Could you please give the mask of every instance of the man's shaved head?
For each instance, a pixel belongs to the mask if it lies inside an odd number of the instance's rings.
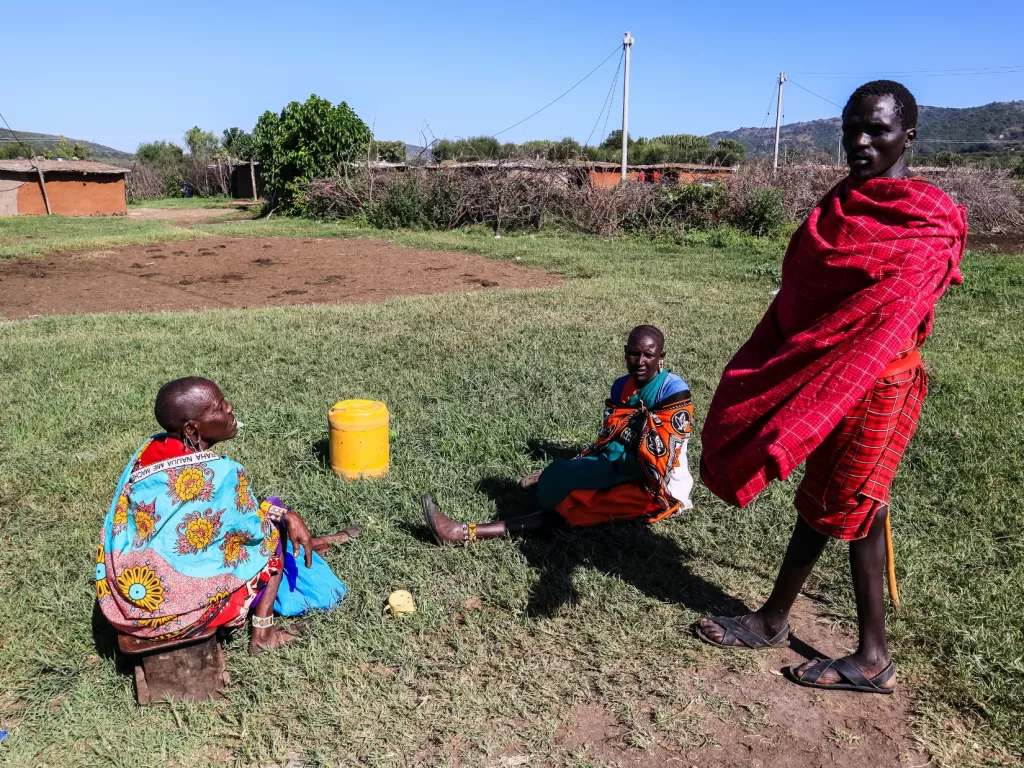
[[[156,420],[166,432],[175,434],[180,433],[185,423],[191,420],[200,420],[211,405],[216,405],[219,398],[219,389],[213,381],[202,377],[192,376],[173,380],[163,385],[158,392],[154,409]]]

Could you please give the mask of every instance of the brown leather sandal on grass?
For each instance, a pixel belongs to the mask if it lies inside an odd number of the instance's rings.
[[[783,673],[790,681],[805,687],[889,695],[894,694],[895,686],[887,688],[881,687],[896,674],[892,662],[877,675],[869,679],[863,672],[850,662],[842,658],[825,658],[817,661],[800,676],[795,673],[797,665],[784,668]],[[819,683],[821,676],[830,669],[834,671],[841,677],[839,682],[831,684]]]
[[[716,642],[704,634],[698,624],[696,633],[701,640],[716,647],[733,650],[761,650],[789,647],[790,627],[788,623],[778,634],[771,638],[765,638],[747,627],[737,618],[723,616],[707,617],[726,631],[722,641]]]

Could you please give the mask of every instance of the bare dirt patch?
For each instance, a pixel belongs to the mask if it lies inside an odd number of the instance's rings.
[[[996,234],[979,234],[969,233],[968,238],[968,248],[975,250],[990,250],[1008,254],[1024,254],[1024,232],[1012,232]]]
[[[649,706],[636,708],[625,718],[601,702],[597,694],[571,708],[552,742],[561,753],[584,753],[587,763],[635,768],[670,765],[711,767],[756,766],[763,768],[822,768],[829,766],[868,768],[899,765],[918,766],[932,764],[913,739],[911,726],[913,699],[901,682],[895,695],[887,696],[816,690],[795,685],[778,674],[782,667],[803,662],[808,655],[843,655],[856,645],[855,639],[835,630],[833,624],[817,618],[812,601],[801,597],[792,615],[796,636],[792,648],[764,652],[720,652],[710,648],[691,657],[692,670],[670,683],[687,692],[674,703],[652,700]]]
[[[408,249],[377,240],[206,237],[202,240],[82,252],[31,259],[17,259],[0,263],[0,315],[17,319],[43,315],[194,310],[200,309],[382,301],[392,297],[454,292],[472,292],[502,288],[543,288],[559,284],[561,278],[541,270],[466,254]]]

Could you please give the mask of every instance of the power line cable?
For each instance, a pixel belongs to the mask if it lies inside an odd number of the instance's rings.
[[[983,138],[963,140],[958,140],[935,138],[937,139],[917,138],[914,143],[919,143],[923,142],[932,143],[964,144],[995,143],[1024,144],[1024,139],[1001,139]]]
[[[816,97],[842,110],[844,107],[814,92],[788,77],[787,81]]]
[[[602,135],[606,137],[608,136],[608,124],[610,117],[611,111],[614,104],[614,99],[609,102],[608,107],[608,111],[606,112],[604,124],[602,128]]]
[[[618,80],[618,76],[624,57],[624,51],[623,51],[610,85],[609,89],[590,134],[583,146],[589,146],[592,137],[602,116],[606,111],[610,116],[610,110],[614,88]],[[607,126],[607,117],[605,121],[605,126]]]
[[[1024,71],[1024,64],[990,67],[977,67],[946,69],[934,69],[912,70],[887,73],[891,76],[904,76],[917,75],[930,76],[990,74],[1010,74]],[[879,73],[847,72],[794,72],[794,74],[804,77],[819,77],[823,78],[832,77],[842,78],[851,77],[867,77],[878,76]]]
[[[763,119],[759,129],[763,129],[770,115],[771,108],[774,103],[777,96],[776,84],[773,82],[770,99]]]
[[[869,79],[886,77],[957,77],[1014,74],[1024,74],[1024,64],[987,67],[974,67],[964,68],[911,70],[896,72],[804,72],[796,71],[791,73],[806,79]],[[736,71],[764,74],[765,70],[738,66],[695,54],[694,59]]]
[[[23,142],[21,140],[14,131],[10,127],[6,120],[0,112],[0,119],[2,119],[5,125],[12,135],[17,142],[23,147],[31,153],[31,148]]]
[[[598,65],[572,86],[553,100],[542,107],[530,115],[500,131],[491,135],[494,138],[518,126],[539,114],[557,102],[585,81],[597,71],[620,50],[620,46],[616,46],[616,48]]]
[[[722,67],[738,71],[760,74],[764,74],[769,70],[765,69],[755,69],[748,67],[743,67],[719,61],[698,55],[692,55],[691,58]]]

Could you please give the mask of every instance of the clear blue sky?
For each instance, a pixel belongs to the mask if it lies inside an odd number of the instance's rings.
[[[333,101],[347,101],[381,138],[419,143],[421,130],[448,137],[495,133],[541,107],[583,76],[618,46],[626,29],[636,38],[632,60],[630,127],[633,136],[684,132],[699,133],[762,124],[778,71],[785,70],[796,81],[839,105],[860,81],[884,74],[1019,65],[1017,73],[980,76],[914,74],[901,77],[923,104],[962,107],[1024,98],[1024,4],[1018,0],[881,4],[725,2],[719,3],[560,0],[505,2],[343,2],[313,1],[181,4],[126,2],[75,3],[51,0],[44,5],[10,3],[3,11],[5,75],[0,92],[0,110],[13,128],[66,135],[129,150],[153,138],[179,141],[192,124],[218,133],[232,125],[249,130],[262,112],[315,94]],[[555,106],[499,138],[508,141],[571,136],[583,142],[595,124],[619,57],[617,52],[603,68]],[[784,101],[786,123],[833,116],[839,109],[795,87],[787,86]],[[892,9],[888,36],[872,36],[871,28]],[[608,130],[621,120],[621,91],[617,87]],[[855,73],[849,78],[819,78],[805,73],[823,72]]]

